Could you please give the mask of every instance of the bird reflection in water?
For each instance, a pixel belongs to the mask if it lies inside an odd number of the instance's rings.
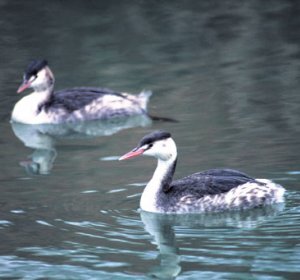
[[[188,237],[188,236],[192,230],[194,232],[198,230],[202,232],[206,228],[235,228],[248,230],[257,228],[259,226],[271,220],[284,210],[285,205],[283,203],[279,204],[276,204],[265,207],[242,211],[230,211],[218,213],[194,214],[164,214],[141,211],[140,216],[146,230],[153,238],[159,252],[159,256],[160,264],[151,268],[148,274],[150,277],[160,279],[175,279],[180,273],[182,271],[180,255],[180,249],[176,243],[176,228],[180,227],[181,238]]]
[[[125,118],[118,118],[102,121],[97,120],[93,121],[62,124],[53,124],[31,125],[11,122],[12,129],[16,137],[20,139],[26,147],[34,149],[34,152],[30,155],[27,160],[20,161],[20,165],[24,167],[26,171],[29,175],[43,175],[50,174],[57,155],[56,145],[56,140],[62,138],[66,139],[83,138],[88,138],[100,136],[109,136],[122,130],[139,126],[144,127],[151,125],[152,121],[147,115],[140,115],[138,116],[133,116]]]

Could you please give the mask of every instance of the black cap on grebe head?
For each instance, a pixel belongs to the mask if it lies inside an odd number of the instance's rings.
[[[142,138],[138,146],[140,147],[146,145],[148,145],[154,142],[166,139],[171,137],[171,134],[168,132],[162,130],[158,130],[153,132],[149,134],[148,134]]]
[[[48,65],[48,64],[47,60],[43,59],[41,60],[33,60],[30,62],[25,70],[24,75],[24,80],[29,80],[32,76],[36,76],[38,72]]]

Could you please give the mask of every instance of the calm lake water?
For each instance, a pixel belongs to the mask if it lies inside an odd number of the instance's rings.
[[[299,279],[300,271],[300,81],[300,3],[295,1],[137,1],[12,1],[0,0],[0,7],[0,80],[1,90],[0,122],[1,187],[0,208],[0,279],[145,279],[153,277],[161,279]],[[124,162],[116,161],[118,157],[133,148],[142,136],[155,129],[165,129],[172,133],[178,145],[179,157],[176,177],[215,167],[229,167],[238,169],[256,177],[273,179],[287,189],[286,204],[243,212],[202,215],[157,215],[140,212],[138,208],[140,196],[155,167],[155,160],[143,157]],[[95,122],[71,127],[56,127],[13,125],[9,122],[12,108],[20,97],[16,92],[28,61],[35,58],[47,58],[55,75],[57,89],[75,86],[99,86],[136,93],[146,88],[154,92],[149,104],[150,114],[178,119],[177,123],[136,119],[106,123]]]

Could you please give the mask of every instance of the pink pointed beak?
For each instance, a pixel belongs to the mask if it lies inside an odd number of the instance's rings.
[[[119,160],[127,160],[127,159],[135,157],[140,155],[144,153],[145,150],[140,148],[136,149],[136,148],[131,151],[120,157]]]
[[[19,93],[23,92],[23,91],[31,86],[31,83],[30,82],[25,80],[20,86],[17,91],[17,93]]]

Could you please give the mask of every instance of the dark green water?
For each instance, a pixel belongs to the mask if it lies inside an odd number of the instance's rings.
[[[300,35],[300,4],[293,1],[45,1],[1,1],[0,2],[0,86],[0,130],[1,181],[0,216],[0,279],[143,279],[149,277],[164,279],[298,279],[300,272],[300,155]],[[239,169],[256,177],[273,179],[287,188],[286,204],[276,207],[245,212],[205,215],[169,216],[138,213],[139,199],[144,185],[151,176],[155,166],[154,159],[144,158],[123,162],[114,160],[135,146],[141,137],[153,129],[166,129],[172,133],[178,145],[179,157],[176,177],[215,167],[229,167]],[[30,59],[47,58],[55,75],[57,89],[75,86],[99,86],[136,93],[146,88],[154,91],[149,106],[150,114],[176,118],[178,123],[133,121],[129,123],[91,124],[91,127],[76,127],[68,137],[51,136],[41,128],[11,125],[9,121],[12,108],[19,98],[16,91],[22,79],[23,70]],[[88,131],[90,135],[85,136],[77,131]]]

